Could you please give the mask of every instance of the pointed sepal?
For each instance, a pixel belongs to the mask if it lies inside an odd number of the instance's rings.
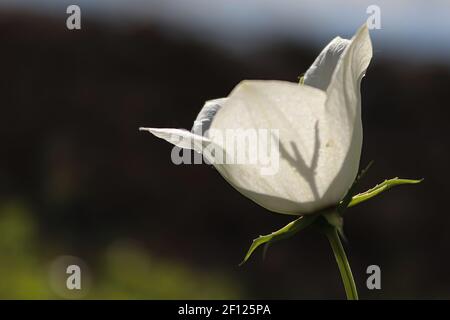
[[[393,187],[401,185],[412,184],[417,184],[423,181],[423,179],[418,180],[404,179],[397,178],[386,180],[365,192],[354,195],[349,203],[348,202],[348,207],[351,207],[368,200]]]
[[[267,251],[269,245],[277,241],[288,238],[312,224],[316,219],[319,215],[305,215],[307,216],[302,216],[283,227],[282,228],[267,235],[262,235],[255,239],[253,241],[243,260],[239,265],[243,265],[250,257],[257,248],[265,243],[264,256]]]

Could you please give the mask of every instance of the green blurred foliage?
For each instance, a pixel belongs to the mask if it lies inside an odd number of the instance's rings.
[[[36,234],[36,229],[28,208],[18,201],[9,201],[0,205],[0,273],[2,277],[0,284],[0,298],[34,299],[35,298],[44,299],[52,297],[48,282],[46,280],[47,275],[43,266],[43,262],[38,255],[35,254],[37,249],[35,240]]]
[[[87,292],[82,298],[89,299],[236,299],[242,297],[241,289],[237,283],[217,272],[195,270],[186,264],[157,259],[131,240],[117,242],[109,246],[104,252],[100,252],[98,260],[92,266],[88,261],[89,271],[90,284]],[[30,209],[20,201],[15,200],[0,203],[0,273],[2,277],[0,284],[0,299],[37,299],[64,298],[51,289],[49,278],[49,265],[58,256],[52,257],[45,256],[50,252],[61,249],[61,247],[55,248],[50,244],[40,241],[37,227]]]

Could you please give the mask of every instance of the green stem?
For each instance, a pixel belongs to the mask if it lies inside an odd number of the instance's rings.
[[[358,295],[355,283],[348,260],[343,247],[336,228],[330,228],[326,233],[331,246],[333,250],[334,255],[339,268],[341,276],[344,286],[346,294],[348,300],[358,300]]]

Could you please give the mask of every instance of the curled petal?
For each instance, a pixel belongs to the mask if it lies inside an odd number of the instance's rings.
[[[218,99],[207,101],[199,113],[192,127],[191,132],[199,135],[206,136],[208,135],[208,131],[211,125],[212,121],[214,117],[220,109],[226,100],[226,98]]]
[[[336,146],[335,151],[336,165],[340,167],[339,172],[330,186],[327,192],[327,196],[335,199],[342,196],[341,191],[346,185],[348,189],[357,176],[359,165],[362,146],[363,134],[361,116],[361,105],[360,84],[363,77],[372,57],[372,46],[368,29],[365,23],[358,31],[342,55],[336,68],[326,92],[327,93],[326,110],[329,122],[327,127],[332,129],[338,139],[333,139]]]
[[[304,84],[326,91],[329,85],[334,71],[337,65],[342,54],[351,41],[337,37],[336,37],[325,47],[307,71],[304,76]]]

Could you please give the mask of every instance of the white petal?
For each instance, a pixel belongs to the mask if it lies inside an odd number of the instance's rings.
[[[206,138],[192,133],[187,130],[183,129],[156,128],[144,128],[142,127],[138,129],[141,131],[147,131],[151,133],[157,137],[165,140],[181,148],[192,149],[200,153],[202,152],[202,148],[209,143],[209,140]]]
[[[190,132],[184,129],[160,128],[146,128],[142,127],[138,129],[141,131],[148,131],[157,137],[165,140],[181,148],[194,150],[199,153],[203,153],[204,148],[205,148],[211,144],[211,142],[208,138],[208,130],[215,115],[226,100],[226,98],[207,101],[197,116],[197,117]],[[211,162],[212,160],[208,154],[204,154],[205,158]]]
[[[372,57],[372,46],[368,29],[365,23],[351,40],[351,44],[347,47],[340,60],[336,68],[327,91],[326,109],[330,120],[329,126],[333,128],[341,138],[337,142],[337,157],[342,160],[339,163],[341,169],[327,192],[326,196],[337,199],[340,195],[340,190],[349,185],[353,182],[358,172],[362,146],[363,134],[361,116],[361,105],[360,84],[363,77]]]
[[[336,37],[325,47],[307,71],[304,76],[304,84],[326,91],[331,80],[331,78],[340,58],[346,47],[350,44],[349,40]]]
[[[191,132],[200,135],[207,137],[209,128],[214,117],[226,100],[226,98],[218,99],[207,101],[197,116],[196,120],[194,122]]]
[[[329,172],[327,165],[332,153],[324,151],[322,147],[329,138],[330,130],[324,130],[323,126],[327,123],[324,118],[326,96],[323,91],[307,86],[301,86],[295,83],[279,81],[242,81],[233,91],[221,110],[216,115],[211,127],[211,140],[220,145],[228,152],[227,148],[216,137],[213,133],[217,130],[236,129],[275,129],[279,130],[280,149],[278,171],[272,175],[261,175],[261,164],[227,164],[220,166],[216,166],[221,174],[239,191],[262,206],[272,211],[290,214],[300,214],[309,213],[333,204],[330,200],[322,197],[337,172]]]

